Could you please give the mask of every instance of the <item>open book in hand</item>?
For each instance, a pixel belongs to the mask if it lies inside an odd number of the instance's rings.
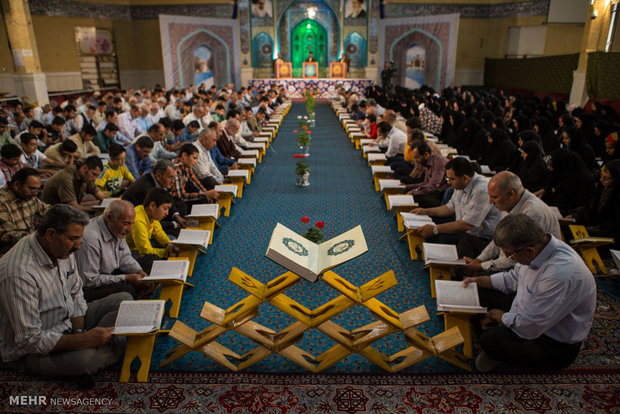
[[[118,335],[129,334],[141,334],[154,332],[160,329],[164,310],[165,300],[141,300],[139,301],[124,301],[120,304],[113,333]]]
[[[316,281],[319,275],[332,268],[364,253],[368,250],[361,226],[356,227],[340,235],[320,244],[316,244],[278,223],[273,231],[266,254],[267,257],[296,274],[312,282]]]
[[[200,219],[201,218],[212,217],[215,219],[217,219],[219,215],[219,204],[197,204],[192,206],[191,213],[186,217],[191,218],[196,218]]]
[[[210,236],[210,231],[206,230],[201,230],[181,229],[178,238],[170,242],[176,245],[188,245],[190,246],[207,248]]]
[[[143,278],[142,281],[151,281],[155,282],[171,280],[179,280],[185,282],[189,268],[190,260],[155,260],[154,262],[149,276]]]
[[[437,300],[437,310],[442,311],[447,311],[471,313],[483,313],[487,312],[487,308],[480,306],[477,287],[477,283],[469,283],[467,287],[463,287],[463,282],[459,281],[435,280],[435,284]]]
[[[378,180],[379,184],[379,187],[382,192],[386,190],[387,189],[404,189],[406,186],[399,181],[401,180],[391,179],[380,179]]]
[[[433,225],[435,224],[430,216],[426,215],[420,215],[411,213],[401,212],[400,214],[402,215],[404,227],[410,230],[415,229],[421,227],[425,225]]]
[[[466,261],[463,259],[459,259],[456,247],[456,245],[429,243],[423,243],[424,256],[425,260],[425,265],[435,264],[448,265],[465,265]]]

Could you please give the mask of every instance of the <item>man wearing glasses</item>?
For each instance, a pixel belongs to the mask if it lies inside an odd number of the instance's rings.
[[[87,304],[83,296],[81,280],[73,253],[80,249],[84,228],[89,222],[88,215],[73,206],[61,204],[49,208],[36,232],[21,239],[0,261],[0,353],[3,361],[13,368],[29,373],[48,376],[60,376],[73,377],[79,387],[90,387],[94,385],[93,373],[116,362],[123,354],[126,341],[125,337],[112,337],[112,332],[119,305],[124,300],[132,300],[132,296],[125,292],[119,292]]]
[[[445,166],[446,181],[455,189],[453,196],[447,204],[431,208],[415,208],[411,213],[443,218],[455,216],[455,220],[434,225],[426,225],[418,228],[418,234],[428,242],[435,243],[456,244],[460,256],[476,257],[491,240],[494,228],[500,218],[500,213],[488,200],[487,187],[488,179],[476,173],[473,166],[467,158],[457,157],[450,160]]]
[[[476,282],[481,300],[481,305],[490,309],[480,322],[482,330],[479,340],[482,351],[476,359],[476,368],[481,371],[490,371],[505,363],[515,366],[543,369],[560,369],[569,366],[575,359],[590,329],[596,304],[596,286],[592,274],[576,251],[550,234],[546,234],[536,221],[524,214],[507,215],[494,229],[494,242],[506,256],[517,263],[512,270],[491,275],[466,278],[463,282],[465,288],[469,283]]]

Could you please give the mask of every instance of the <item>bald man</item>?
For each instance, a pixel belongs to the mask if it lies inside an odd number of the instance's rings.
[[[556,239],[561,239],[561,233],[558,221],[551,209],[540,199],[524,188],[518,176],[509,171],[502,171],[491,178],[487,186],[489,197],[489,202],[495,206],[502,214],[502,218],[510,214],[524,214],[535,220],[542,228],[546,234],[552,234]],[[471,274],[490,273],[509,269],[514,266],[515,261],[505,256],[497,245],[492,240],[477,258],[464,257],[466,261],[465,274]]]
[[[133,257],[125,239],[126,235],[131,232],[135,217],[134,207],[130,202],[123,200],[115,200],[106,207],[103,214],[92,219],[85,229],[80,250],[76,253],[79,272],[82,278],[84,287],[84,296],[87,302],[93,301],[118,292],[128,292],[135,298],[144,298],[149,296],[153,286],[140,280],[147,275],[142,269],[140,265]]]

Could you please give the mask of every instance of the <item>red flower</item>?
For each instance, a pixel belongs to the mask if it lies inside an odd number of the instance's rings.
[[[294,158],[306,158],[306,155],[304,154],[296,154],[295,153]]]
[[[307,133],[310,134],[311,134],[311,131],[308,130]]]
[[[298,133],[298,130],[293,130],[293,133]]]
[[[310,219],[309,217],[305,216],[304,216],[301,218],[301,222],[304,223],[308,223]]]
[[[315,227],[316,227],[320,229],[324,228],[325,225],[323,221],[319,221],[315,223]]]

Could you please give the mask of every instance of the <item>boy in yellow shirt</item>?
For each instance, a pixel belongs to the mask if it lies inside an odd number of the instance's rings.
[[[176,257],[179,251],[178,247],[171,243],[169,238],[163,230],[161,226],[160,222],[167,214],[172,205],[173,199],[172,195],[165,189],[161,188],[155,188],[150,190],[147,194],[143,204],[135,207],[135,220],[131,232],[127,234],[126,239],[130,249],[134,252],[133,256],[138,262],[146,273],[150,273],[150,269],[154,260],[171,257]],[[154,239],[162,248],[153,247],[151,240]]]
[[[126,155],[124,147],[116,143],[111,143],[108,149],[108,153],[110,157],[110,161],[105,164],[104,168],[99,177],[96,181],[96,185],[110,197],[120,196],[129,185],[134,182],[134,178],[125,165]]]

